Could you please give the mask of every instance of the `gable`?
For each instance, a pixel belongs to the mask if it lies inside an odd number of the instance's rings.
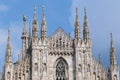
[[[61,27],[59,27],[54,34],[49,37],[50,42],[49,40],[50,46],[50,48],[57,48],[61,49],[70,48],[71,47],[72,49],[72,42],[73,42],[71,37],[69,36],[71,35],[65,32],[64,31]]]

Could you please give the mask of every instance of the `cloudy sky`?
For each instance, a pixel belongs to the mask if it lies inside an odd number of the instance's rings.
[[[49,37],[58,27],[62,27],[66,32],[70,32],[72,37],[74,37],[73,34],[74,28],[75,8],[78,7],[79,11],[79,15],[81,27],[81,33],[83,33],[83,25],[84,7],[88,8],[87,9],[87,14],[89,23],[90,35],[92,39],[93,49],[93,54],[96,58],[98,61],[98,58],[99,52],[102,56],[102,61],[104,65],[105,63],[105,67],[108,67],[109,65],[109,58],[110,38],[110,32],[114,33],[113,34],[114,42],[116,49],[118,61],[120,56],[120,37],[119,32],[120,34],[120,7],[119,2],[120,4],[120,0],[0,0],[0,71],[1,73],[5,57],[6,50],[7,36],[7,31],[9,27],[11,31],[12,48],[13,58],[14,63],[18,58],[18,54],[21,48],[21,35],[23,27],[23,24],[22,17],[24,13],[27,17],[27,29],[29,25],[28,24],[32,22],[33,18],[33,11],[35,4],[37,8],[37,15],[39,24],[40,26],[41,20],[41,8],[43,4],[45,7],[45,13],[47,24],[47,33]],[[120,62],[119,60],[119,64],[120,66]]]

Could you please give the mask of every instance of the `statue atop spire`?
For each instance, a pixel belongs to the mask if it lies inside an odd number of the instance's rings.
[[[22,55],[26,55],[25,54],[27,47],[27,41],[28,37],[26,27],[26,22],[27,20],[25,15],[23,15],[23,30],[21,40],[22,38]]]
[[[27,16],[23,15],[23,19],[24,25],[22,34],[22,38],[26,37],[27,36],[26,25],[26,17]]]

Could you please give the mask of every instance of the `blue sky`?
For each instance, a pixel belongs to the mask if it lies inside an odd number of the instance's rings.
[[[93,54],[98,60],[98,55],[100,52],[102,56],[102,60],[103,64],[105,64],[106,68],[109,64],[109,58],[110,38],[110,32],[112,32],[116,49],[117,54],[117,58],[119,58],[120,56],[120,37],[119,33],[120,27],[120,4],[119,6],[120,0],[95,0],[0,0],[0,45],[0,72],[1,72],[3,68],[2,68],[4,61],[6,50],[7,37],[7,33],[8,27],[10,28],[11,32],[12,47],[13,59],[14,63],[18,58],[18,53],[20,52],[21,44],[21,37],[23,26],[23,24],[22,17],[24,13],[27,17],[27,27],[30,25],[28,25],[33,19],[33,13],[34,5],[36,5],[37,9],[37,14],[39,25],[40,28],[41,18],[42,9],[41,8],[43,4],[45,7],[45,13],[47,24],[47,33],[49,37],[58,27],[62,27],[66,32],[70,32],[71,36],[73,37],[75,14],[75,8],[78,7],[79,11],[79,15],[81,27],[81,35],[83,32],[83,25],[84,7],[88,8],[87,9],[87,13],[89,25],[90,33],[91,39],[92,37],[93,50]],[[119,60],[119,64],[120,66],[120,62]]]

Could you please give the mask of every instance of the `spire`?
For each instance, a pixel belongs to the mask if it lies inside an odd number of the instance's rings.
[[[75,39],[79,40],[80,38],[80,26],[78,13],[78,8],[76,8],[76,14],[75,25],[75,29],[74,33],[75,35]]]
[[[27,39],[28,35],[27,37],[26,24],[26,17],[27,16],[23,15],[23,24],[24,22],[23,26],[23,30],[21,40],[22,38],[22,48],[24,54],[27,47]]]
[[[110,33],[111,41],[111,48],[114,48],[114,44],[113,40],[112,33]]]
[[[7,43],[6,56],[6,62],[12,62],[12,56],[11,51],[11,47],[10,34],[10,29],[8,29],[8,38]]]
[[[32,26],[33,24],[32,31],[32,35],[35,40],[39,39],[38,38],[38,27],[37,18],[36,9],[36,5],[34,8],[34,14],[33,21]]]
[[[90,40],[89,31],[87,18],[86,8],[84,8],[84,29],[83,34],[83,38],[86,42],[89,38]]]
[[[77,7],[76,10],[76,17],[75,26],[80,26],[79,20],[78,9]]]
[[[8,29],[8,38],[7,45],[7,49],[11,49],[10,37],[10,29]]]
[[[41,38],[43,41],[46,37],[46,23],[44,11],[44,5],[42,8],[42,17],[41,30]]]
[[[37,19],[36,10],[36,6],[34,6],[34,21],[38,20]]]
[[[110,33],[111,39],[110,45],[111,43],[110,48],[110,64],[114,66],[115,65],[117,64],[116,57],[116,52],[114,46],[113,40],[112,33]]]
[[[42,6],[42,25],[46,25],[46,23],[44,11],[44,6]]]

